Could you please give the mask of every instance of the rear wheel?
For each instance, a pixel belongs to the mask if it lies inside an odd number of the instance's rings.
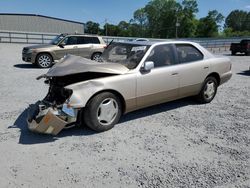
[[[91,60],[98,61],[99,61],[102,54],[99,52],[95,53],[94,53],[91,58]]]
[[[250,56],[250,52],[245,52],[246,57],[247,56]]]
[[[231,51],[231,55],[236,55],[236,52],[235,51]]]
[[[207,77],[204,82],[203,86],[198,96],[197,96],[199,101],[202,103],[210,103],[212,101],[216,94],[218,85],[217,80],[213,77]]]
[[[38,67],[43,68],[48,68],[52,66],[52,62],[53,62],[51,55],[50,55],[46,53],[42,53],[38,55],[36,59],[36,63]]]
[[[122,112],[122,108],[121,103],[118,97],[112,93],[108,92],[104,92],[97,95],[92,98],[87,104],[84,110],[83,116],[85,124],[90,128],[94,130],[99,132],[106,131],[114,127],[114,126],[119,120],[121,116]]]

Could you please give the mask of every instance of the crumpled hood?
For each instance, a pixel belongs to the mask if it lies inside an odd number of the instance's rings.
[[[52,67],[51,67],[45,75],[39,76],[42,77],[52,77],[63,76],[80,73],[89,72],[107,73],[114,74],[123,74],[128,73],[129,69],[123,65],[116,63],[107,63],[97,62],[78,56],[71,55],[67,55],[66,57],[62,59]]]

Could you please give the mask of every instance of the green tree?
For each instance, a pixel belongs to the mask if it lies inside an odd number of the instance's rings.
[[[198,37],[214,37],[218,36],[219,33],[218,33],[220,25],[219,25],[223,20],[224,19],[223,15],[216,10],[212,10],[214,11],[209,11],[207,16],[203,18],[200,19],[198,23],[196,33]]]
[[[106,35],[106,27],[107,29],[107,35],[110,36],[118,36],[118,35],[120,31],[118,26],[116,25],[106,23],[104,26],[104,28],[102,32],[103,35]]]
[[[126,37],[130,36],[130,24],[125,21],[121,21],[118,25],[118,29],[119,33],[118,31],[118,36],[121,36]]]
[[[226,17],[225,22],[225,29],[227,28],[231,28],[233,32],[238,31],[245,31],[250,30],[250,12],[242,11],[244,10],[234,10]]]
[[[129,36],[132,37],[142,37],[140,33],[141,33],[141,28],[140,24],[136,23],[137,22],[133,19],[132,18],[129,22]],[[145,31],[146,33],[146,28]]]
[[[197,26],[197,21],[194,14],[198,12],[198,5],[196,1],[197,0],[183,0],[182,5],[182,7],[179,14],[177,15],[181,18],[179,20],[180,26],[178,30],[178,36],[181,37],[194,37],[195,35],[196,30]]]
[[[85,33],[94,34],[98,34],[99,30],[100,30],[99,25],[98,23],[90,21],[88,21],[85,25]]]
[[[176,14],[176,13],[180,6],[175,0],[152,0],[145,6],[144,10],[147,16],[148,26],[148,32],[150,36],[150,37],[159,38],[165,38],[174,37],[175,35]]]
[[[143,37],[145,36],[145,32],[147,25],[146,26],[147,20],[147,16],[144,8],[141,8],[135,11],[133,17],[135,18],[132,21],[132,22],[139,23],[140,27],[140,36]]]
[[[194,14],[198,12],[198,6],[196,0],[183,0],[181,4],[175,0],[152,0],[143,8],[139,9],[134,12],[134,22],[139,24],[141,29],[140,30],[140,36],[143,36],[157,38],[172,38],[176,36],[176,34],[181,37],[187,37],[194,36],[196,28],[197,22]],[[177,22],[180,26],[176,26]],[[178,33],[177,31],[178,28]]]

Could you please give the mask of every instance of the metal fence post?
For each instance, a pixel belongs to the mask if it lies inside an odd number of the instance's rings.
[[[9,38],[10,44],[12,42],[11,37],[11,33],[9,31]]]
[[[42,33],[42,44],[44,44],[44,35]]]
[[[26,41],[28,44],[28,34],[26,32]]]

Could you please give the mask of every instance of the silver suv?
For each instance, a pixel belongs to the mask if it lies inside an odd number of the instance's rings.
[[[22,55],[22,60],[26,62],[30,62],[35,64],[41,68],[46,68],[50,67],[58,60],[68,54],[71,54],[80,56],[94,60],[97,60],[101,55],[106,45],[102,38],[103,37],[90,35],[74,34],[61,34],[55,38],[48,44],[36,45],[23,48]]]

